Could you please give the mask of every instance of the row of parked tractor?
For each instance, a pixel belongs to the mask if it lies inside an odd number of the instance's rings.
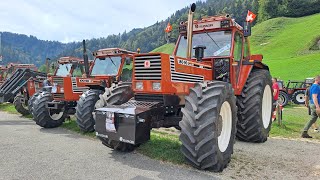
[[[151,128],[174,127],[180,130],[181,151],[188,163],[199,169],[209,169],[215,171],[222,171],[230,162],[235,138],[242,141],[260,143],[267,141],[271,125],[271,117],[273,109],[272,85],[269,67],[262,62],[263,56],[250,54],[250,48],[248,39],[251,33],[250,22],[245,22],[243,27],[229,16],[220,16],[206,17],[199,20],[192,20],[196,7],[193,3],[188,13],[188,22],[181,22],[179,29],[180,34],[177,41],[175,49],[172,55],[161,53],[139,53],[117,48],[109,48],[97,50],[93,54],[94,60],[88,60],[84,40],[83,44],[84,54],[82,59],[71,57],[64,57],[60,58],[53,74],[45,74],[29,69],[19,69],[0,86],[0,95],[3,102],[14,97],[15,106],[20,113],[24,115],[31,113],[36,124],[44,128],[52,128],[60,126],[71,115],[75,114],[77,124],[82,131],[87,132],[95,131],[97,136],[107,147],[121,151],[130,151],[150,139]]]
[[[314,78],[307,78],[303,81],[295,81],[289,80],[286,84],[284,81],[280,80],[277,81],[280,90],[279,95],[279,104],[284,107],[285,106],[290,102],[291,102],[298,105],[305,104],[305,95],[307,88],[311,86],[313,84],[314,80]]]

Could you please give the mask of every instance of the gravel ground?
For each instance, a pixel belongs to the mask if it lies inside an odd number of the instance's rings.
[[[136,153],[132,153],[124,154],[113,151],[101,145],[99,141],[92,138],[85,137],[61,128],[51,129],[42,129],[36,125],[33,121],[11,114],[0,112],[0,179],[309,179],[320,179],[320,156],[319,152],[320,145],[320,141],[308,141],[281,139],[270,138],[265,144],[257,144],[238,142],[235,145],[235,151],[230,164],[228,168],[221,173],[215,173],[204,171],[199,171],[190,167],[174,165],[157,161]]]

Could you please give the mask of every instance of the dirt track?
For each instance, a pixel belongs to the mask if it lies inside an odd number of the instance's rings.
[[[265,144],[257,144],[238,142],[235,145],[235,151],[230,165],[220,176],[228,179],[231,178],[257,179],[320,179],[320,152],[319,154],[320,145],[320,141],[312,141],[292,140],[276,138],[270,138]]]

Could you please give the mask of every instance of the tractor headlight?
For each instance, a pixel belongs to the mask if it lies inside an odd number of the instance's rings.
[[[135,85],[136,89],[143,90],[143,82],[136,82],[136,87]]]
[[[157,90],[157,91],[161,90],[161,83],[159,82],[153,82],[152,85],[153,90]]]
[[[60,88],[60,92],[63,93],[64,93],[64,88]]]

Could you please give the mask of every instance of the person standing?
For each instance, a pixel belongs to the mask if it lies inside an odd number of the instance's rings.
[[[319,116],[320,112],[320,105],[319,107],[320,99],[320,85],[319,87],[320,79],[320,75],[319,75],[315,77],[315,81],[314,82],[310,88],[309,93],[309,104],[311,112],[311,118],[306,124],[304,128],[303,132],[301,136],[303,138],[311,138],[313,137],[308,134],[308,131],[312,125],[313,124],[316,122]]]
[[[277,107],[279,104],[278,105],[279,93],[280,91],[279,86],[277,82],[277,79],[276,78],[272,78],[272,83],[273,83],[272,87],[273,91],[273,96],[275,104],[275,108],[276,106],[274,113],[273,111],[272,121],[274,121],[276,119]]]

